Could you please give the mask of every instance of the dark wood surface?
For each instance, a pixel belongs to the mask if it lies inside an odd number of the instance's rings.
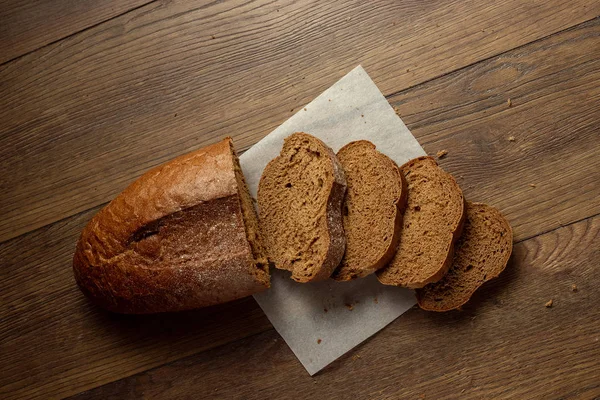
[[[600,317],[598,313],[600,228],[600,8],[599,2],[435,1],[312,2],[290,1],[159,2],[54,2],[8,2],[0,14],[0,97],[0,189],[0,355],[0,398],[262,398],[592,398],[600,396]],[[70,264],[78,233],[100,207],[149,167],[230,134],[241,151],[251,145],[359,63],[363,65],[430,155],[444,148],[450,153],[439,163],[457,177],[468,199],[487,202],[503,211],[515,229],[516,251],[504,276],[484,286],[462,312],[432,314],[414,309],[314,378],[309,377],[252,299],[182,314],[136,317],[112,315],[92,307],[75,287]],[[44,25],[38,15],[63,17],[63,23]],[[27,43],[15,39],[15,25],[29,34]],[[553,298],[552,309],[543,305]]]
[[[108,201],[145,170],[177,155],[213,142],[226,135],[233,135],[238,148],[247,148],[286,119],[355,66],[362,63],[386,96],[554,33],[600,15],[600,3],[587,0],[526,2],[519,1],[397,0],[320,2],[291,0],[277,2],[235,1],[200,4],[187,1],[153,2],[0,67],[0,133],[8,138],[0,149],[1,167],[12,172],[3,177],[2,188],[11,195],[0,199],[0,240],[5,240]]]
[[[410,398],[445,399],[536,399],[540,398],[571,399],[593,399],[600,395],[599,366],[600,352],[598,323],[600,311],[596,303],[600,295],[600,288],[594,278],[600,258],[597,246],[600,229],[600,217],[595,217],[544,234],[517,244],[507,269],[499,279],[489,282],[461,311],[442,314],[429,313],[413,308],[388,327],[314,377],[308,375],[287,346],[273,330],[145,372],[76,396],[80,399],[135,398],[185,398],[196,393],[204,398],[227,399],[269,398],[302,399]],[[553,298],[554,307],[548,309],[543,304]],[[572,284],[577,284],[577,292],[572,291]]]
[[[101,24],[115,17],[151,2],[151,0],[123,0],[119,1],[109,0],[29,0],[25,1],[15,0],[1,0],[0,5],[0,64],[17,58],[51,43],[58,41],[90,27]]]

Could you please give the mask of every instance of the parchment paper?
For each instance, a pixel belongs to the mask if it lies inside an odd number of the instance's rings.
[[[373,275],[351,282],[335,282],[331,280],[323,282],[303,284],[294,282],[287,271],[273,270],[270,290],[253,296],[273,325],[309,373],[314,374],[383,328],[415,304],[414,293],[410,290],[381,285]],[[426,154],[422,148],[361,66],[358,66],[246,152],[239,159],[252,195],[256,197],[259,180],[265,165],[280,152],[284,138],[295,132],[302,131],[320,138],[336,152],[350,141],[366,139],[374,143],[378,150],[389,156],[400,165],[411,159]]]

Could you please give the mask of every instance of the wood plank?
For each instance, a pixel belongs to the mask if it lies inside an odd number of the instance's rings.
[[[598,156],[574,158],[573,154],[600,153],[597,137],[600,117],[596,112],[598,89],[592,85],[600,80],[600,66],[591,50],[597,42],[599,19],[579,27],[438,79],[440,87],[430,87],[435,81],[414,88],[391,98],[407,115],[406,120],[430,153],[445,147],[451,151],[443,163],[446,168],[464,176],[460,181],[468,198],[490,202],[504,211],[515,228],[518,240],[557,226],[546,215],[551,208],[553,217],[562,224],[593,215],[599,186],[590,186],[588,179],[597,179]],[[161,317],[139,320],[105,315],[90,307],[76,289],[70,268],[72,254],[78,234],[95,209],[48,226],[0,245],[0,304],[7,305],[0,310],[0,353],[9,355],[0,375],[0,397],[17,396],[37,397],[69,395],[127,376],[235,339],[269,329],[270,325],[253,301],[243,302],[239,311],[226,312],[222,318],[217,315],[220,311],[200,311],[189,318],[195,320],[189,327],[185,317],[168,317],[165,323]],[[502,109],[503,96],[488,98],[496,86],[504,87],[506,79],[498,79],[494,71],[511,57],[527,68],[527,84],[517,79],[514,108]],[[440,116],[440,124],[451,124],[454,116],[449,108],[437,109],[438,104],[451,104],[462,98],[469,99],[455,114],[461,118],[454,124],[470,129],[467,138],[453,126],[443,125],[444,131],[437,133],[436,116]],[[535,183],[545,182],[544,193],[533,196],[527,178],[517,185],[512,174],[526,174],[529,167],[537,172]],[[531,135],[531,139],[524,155],[521,134]],[[472,92],[473,82],[486,82],[480,92]],[[570,161],[570,168],[562,168],[556,161],[562,159]],[[505,158],[513,164],[501,169],[499,160]],[[504,143],[508,134],[517,136],[519,141]],[[488,126],[509,126],[514,130],[487,129]],[[509,114],[520,110],[527,120]],[[572,122],[573,130],[569,130],[563,120]],[[587,187],[590,193],[585,194],[577,184]],[[558,147],[552,135],[561,137]],[[480,119],[485,123],[477,128]],[[144,327],[136,331],[136,324]]]
[[[389,97],[391,103],[428,153],[434,155],[441,149],[448,150],[448,155],[439,161],[444,168],[457,176],[467,198],[492,204],[503,210],[513,226],[516,239],[521,240],[551,229],[600,213],[600,102],[600,59],[589,54],[600,54],[600,18],[575,28],[468,67],[460,71]]]
[[[177,155],[232,135],[240,148],[247,148],[291,115],[291,111],[308,102],[357,64],[363,63],[383,92],[388,95],[600,15],[600,3],[585,0],[530,2],[512,0],[460,1],[380,0],[368,2],[250,1],[237,0],[199,5],[184,1],[156,2],[47,47],[0,67],[0,187],[6,195],[0,198],[0,242],[107,201],[143,171]]]
[[[91,0],[79,1],[61,0],[57,1],[37,0],[3,0],[0,9],[0,64],[1,64],[80,31],[108,20],[135,8],[149,3],[149,0],[126,0],[122,1],[106,0]]]
[[[346,399],[361,398],[384,399],[480,399],[484,398],[505,399],[528,398],[592,399],[600,395],[600,345],[600,310],[597,306],[600,290],[597,267],[600,262],[600,217],[595,217],[517,244],[511,262],[501,277],[486,284],[462,310],[441,314],[412,309],[375,336],[314,377],[310,377],[281,338],[273,330],[77,395],[74,399],[137,398],[159,398],[252,399],[267,398],[290,399]],[[554,300],[552,308],[544,307],[549,298]],[[573,283],[579,288],[575,293],[572,289]]]
[[[78,290],[72,274],[71,261],[76,241],[83,226],[95,211],[95,209],[1,244],[0,250],[0,341],[0,353],[2,357],[0,368],[0,399],[29,398],[58,398],[77,393],[91,385],[109,382],[128,374],[170,361],[267,329],[271,326],[253,299],[249,298],[223,305],[195,311],[161,315],[139,316],[126,316],[107,313],[91,305]]]

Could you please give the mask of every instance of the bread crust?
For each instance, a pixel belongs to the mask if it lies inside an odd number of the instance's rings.
[[[76,281],[84,294],[101,307],[114,312],[127,313],[148,313],[186,310],[220,303],[249,295],[269,287],[268,272],[256,268],[250,245],[246,238],[241,202],[233,164],[234,153],[231,138],[227,138],[218,143],[176,158],[147,172],[129,186],[97,214],[91,220],[84,229],[78,241],[73,261],[73,269]],[[213,226],[203,228],[219,231],[221,222],[226,219],[229,224],[226,237],[221,238],[230,251],[225,255],[217,249],[205,249],[204,255],[196,257],[196,263],[183,264],[165,263],[160,252],[162,233],[160,226],[162,221],[177,227],[178,221],[172,221],[173,216],[184,220],[192,215],[210,222]],[[193,253],[188,244],[171,237],[171,244],[186,255]],[[149,232],[157,225],[157,232]],[[146,238],[148,234],[156,236]]]
[[[512,253],[513,247],[513,231],[511,226],[501,213],[495,208],[483,203],[475,202],[465,202],[466,206],[470,208],[482,207],[495,214],[498,220],[508,233],[510,238],[509,243],[509,247],[505,253],[501,263],[502,267],[497,272],[493,274],[488,271],[486,279],[479,285],[473,287],[469,294],[451,306],[445,307],[434,307],[430,304],[424,301],[424,291],[420,290],[416,290],[417,301],[420,308],[429,311],[444,312],[459,308],[468,302],[476,290],[486,282],[490,280],[498,277],[501,272],[505,269]]]
[[[394,204],[396,209],[395,213],[393,234],[387,248],[378,260],[374,263],[364,268],[362,273],[351,276],[338,269],[331,278],[338,281],[347,281],[366,276],[386,266],[393,258],[397,250],[401,234],[402,222],[404,211],[406,207],[407,193],[407,185],[406,180],[395,162],[391,159],[384,155],[391,163],[396,172],[401,184],[401,195]],[[346,149],[353,146],[363,144],[367,145],[376,151],[376,146],[371,142],[367,140],[360,140],[351,142],[342,147],[338,152],[339,154]]]
[[[325,214],[327,225],[326,231],[328,244],[326,253],[321,264],[315,268],[316,273],[309,277],[294,273],[294,269],[289,260],[279,260],[271,253],[268,258],[277,268],[292,271],[292,279],[302,283],[320,281],[329,278],[342,259],[345,250],[346,240],[343,228],[342,215],[342,207],[346,189],[346,180],[344,171],[335,154],[328,146],[319,139],[309,134],[302,132],[296,132],[285,139],[286,144],[293,137],[303,137],[309,141],[316,141],[327,156],[332,166],[333,172],[333,178],[326,203]],[[268,163],[263,172],[259,184],[258,196],[260,209],[261,206],[261,195],[266,177],[270,175],[272,170],[278,167],[282,156],[279,155]],[[270,253],[269,244],[267,239],[267,253]],[[268,234],[264,233],[263,236],[268,238]]]
[[[450,174],[448,174],[451,182],[456,188],[462,199],[462,209],[455,229],[450,233],[451,237],[446,248],[446,257],[436,272],[423,280],[410,282],[402,285],[404,287],[415,289],[421,288],[430,283],[440,280],[452,265],[454,245],[460,236],[463,228],[466,214],[466,203],[461,189],[454,177]],[[434,158],[430,156],[421,156],[411,160],[399,167],[402,172],[416,163],[423,160],[431,160],[436,165],[438,165]],[[378,274],[379,281],[384,284],[394,284],[383,280]]]
[[[329,239],[330,245],[323,263],[317,274],[309,281],[316,281],[328,279],[340,263],[344,254],[346,245],[346,239],[343,227],[342,212],[342,208],[347,186],[346,185],[346,180],[344,171],[336,155],[329,147],[325,145],[327,153],[333,165],[334,175],[334,179],[328,200],[326,210]]]

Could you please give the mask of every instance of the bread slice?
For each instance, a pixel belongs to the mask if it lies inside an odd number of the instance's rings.
[[[292,271],[292,279],[300,282],[317,281],[327,279],[341,260],[345,247],[345,239],[342,222],[342,203],[346,188],[346,181],[344,173],[335,154],[320,140],[306,133],[295,133],[285,139],[281,153],[267,165],[260,179],[257,199],[258,199],[260,223],[269,259],[277,268]]]
[[[399,241],[403,214],[406,203],[406,182],[395,162],[385,155],[376,150],[376,146],[368,141],[362,140],[347,144],[336,154],[345,172],[348,186],[343,208],[343,223],[346,236],[346,250],[341,263],[332,276],[335,280],[345,281],[368,275],[389,263],[396,252]]]
[[[458,308],[467,302],[475,291],[485,282],[496,277],[504,270],[511,255],[513,238],[511,227],[499,211],[492,207],[484,204],[468,202],[467,206],[465,226],[461,237],[457,243],[452,266],[441,280],[416,291],[419,306],[425,310],[436,311],[446,311]]]
[[[226,139],[213,145],[177,158],[146,173],[127,188],[95,216],[84,229],[77,245],[73,263],[74,275],[81,290],[97,304],[111,311],[125,313],[148,313],[184,310],[217,304],[253,294],[269,287],[270,281],[266,256],[261,240],[256,213],[234,150],[231,138]]]
[[[465,204],[462,192],[454,178],[439,167],[433,158],[425,156],[410,161],[400,167],[408,185],[407,207],[404,215],[399,248],[389,265],[378,271],[377,276],[380,282],[384,284],[413,288],[420,288],[429,283],[439,281],[451,265],[454,243],[460,235],[464,220],[464,210]]]

